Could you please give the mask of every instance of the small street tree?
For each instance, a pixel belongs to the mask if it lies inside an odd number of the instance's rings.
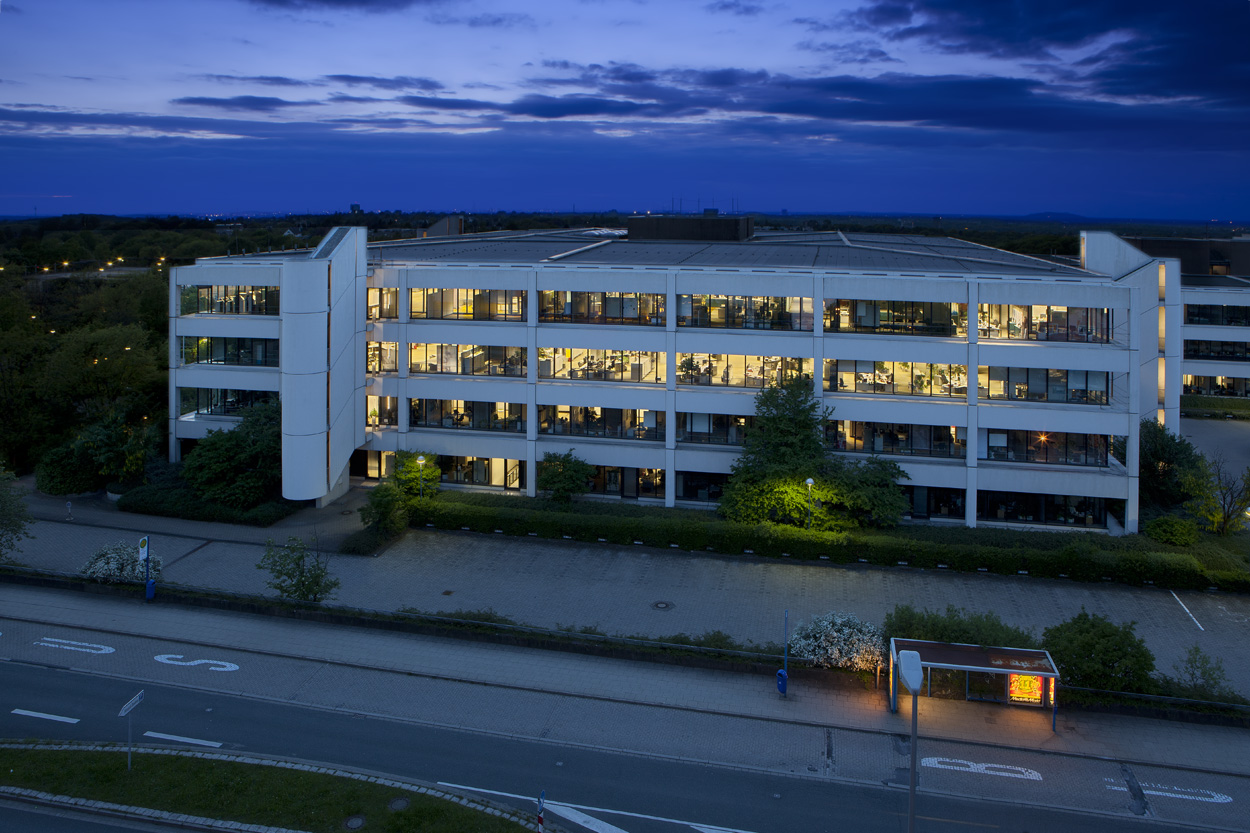
[[[1135,634],[1133,622],[1116,625],[1104,617],[1081,610],[1080,614],[1043,631],[1043,647],[1050,652],[1065,683],[1075,686],[1114,691],[1149,692],[1155,685],[1152,675],[1155,669],[1154,656],[1142,639]]]
[[[1204,520],[1209,531],[1225,536],[1239,531],[1245,524],[1247,508],[1250,508],[1250,467],[1238,474],[1222,454],[1218,453],[1205,464],[1201,474],[1194,477],[1191,488],[1196,494],[1186,507],[1196,515]]]
[[[547,452],[540,463],[536,485],[538,489],[547,492],[551,500],[561,503],[569,503],[574,496],[586,493],[589,488],[588,484],[595,472],[594,467],[577,457],[571,449],[563,454]]]
[[[291,535],[285,545],[276,545],[272,539],[267,540],[265,552],[256,568],[269,572],[271,579],[265,584],[284,598],[303,602],[318,603],[329,599],[340,585],[340,581],[330,575],[327,556],[310,551],[302,539]]]
[[[15,482],[16,478],[12,472],[0,468],[0,562],[7,560],[9,554],[23,538],[29,537],[27,529],[32,519],[25,504],[21,491]]]
[[[442,474],[437,462],[438,456],[432,452],[399,450],[396,454],[395,469],[393,475],[394,483],[407,499],[422,497],[430,498],[436,495],[440,486]]]
[[[745,482],[762,482],[778,475],[801,481],[816,474],[827,455],[828,447],[825,438],[825,424],[833,409],[824,409],[814,395],[811,378],[797,377],[782,384],[765,388],[756,396],[754,425],[746,434],[742,453],[732,466],[733,480]]]

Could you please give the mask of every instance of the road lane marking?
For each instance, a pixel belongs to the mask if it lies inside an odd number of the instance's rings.
[[[1031,769],[1009,765],[990,763],[980,763],[948,758],[930,757],[922,759],[921,765],[927,767],[954,770],[972,773],[1039,781],[1043,780],[1041,774]]]
[[[592,812],[605,813],[646,820],[685,826],[710,833],[753,833],[751,831],[713,826],[682,820],[614,809],[556,802],[556,806]],[[438,782],[439,786],[516,799],[532,802],[534,797],[445,782]],[[554,803],[548,800],[545,807],[551,808]]]
[[[221,747],[223,743],[156,732],[148,731],[143,734],[151,738],[175,741],[189,744],[217,748]]]
[[[154,656],[155,660],[162,663],[181,666],[189,666],[210,665],[210,671],[234,671],[239,670],[239,665],[221,660],[202,659],[185,661],[182,655],[163,654]]]
[[[10,712],[13,714],[60,722],[72,724],[78,723],[80,719],[20,709],[14,709]]]
[[[110,654],[115,652],[114,648],[103,645],[44,637],[34,643],[38,646],[58,648],[95,654]]]
[[[1232,803],[1233,799],[1227,795],[1209,790],[1186,788],[1181,787],[1140,782],[1144,794],[1163,797],[1177,798],[1217,804]],[[1128,792],[1128,787],[1112,784],[1104,784],[1107,789],[1115,791]]]
[[[623,829],[602,821],[572,808],[557,804],[548,803],[544,806],[551,813],[562,817],[595,833],[627,833]]]
[[[1189,616],[1196,626],[1198,626],[1200,630],[1205,631],[1203,627],[1179,598],[1174,591],[1169,590],[1170,592],[1178,603],[1185,611]]]

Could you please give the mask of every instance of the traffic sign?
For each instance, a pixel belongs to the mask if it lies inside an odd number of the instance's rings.
[[[123,717],[128,715],[137,705],[143,701],[144,697],[144,691],[140,690],[134,697],[123,706],[118,715],[118,717]]]

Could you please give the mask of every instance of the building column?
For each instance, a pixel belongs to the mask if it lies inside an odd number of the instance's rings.
[[[980,443],[978,402],[979,394],[979,285],[971,280],[967,285],[968,289],[967,398],[965,440],[966,455],[965,468],[965,527],[976,528],[978,509],[977,493],[978,485],[978,466]]]
[[[665,319],[666,341],[665,364],[665,413],[666,431],[664,464],[665,468],[665,506],[670,507],[675,505],[677,475],[675,449],[677,426],[676,395],[677,341],[677,308],[676,275],[675,271],[667,271],[666,276],[666,314]]]
[[[539,363],[537,341],[538,311],[537,270],[527,271],[526,322],[526,382],[525,395],[526,421],[525,466],[526,471],[525,494],[530,497],[536,497],[538,412],[537,403],[538,368]]]

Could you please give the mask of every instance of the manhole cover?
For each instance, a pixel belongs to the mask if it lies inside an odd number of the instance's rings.
[[[447,596],[453,595],[454,591],[452,590],[444,590],[443,592],[442,590],[442,595]]]
[[[340,512],[340,514],[346,516],[354,514],[354,511],[350,509],[345,509]]]
[[[652,604],[652,608],[656,610],[665,611],[673,609],[673,603],[666,601],[658,601]]]
[[[389,809],[393,811],[401,811],[407,809],[410,805],[410,800],[405,797],[397,797],[390,800],[388,804]]]
[[[365,823],[365,817],[358,815],[347,818],[343,825],[346,830],[358,830],[364,827]]]

